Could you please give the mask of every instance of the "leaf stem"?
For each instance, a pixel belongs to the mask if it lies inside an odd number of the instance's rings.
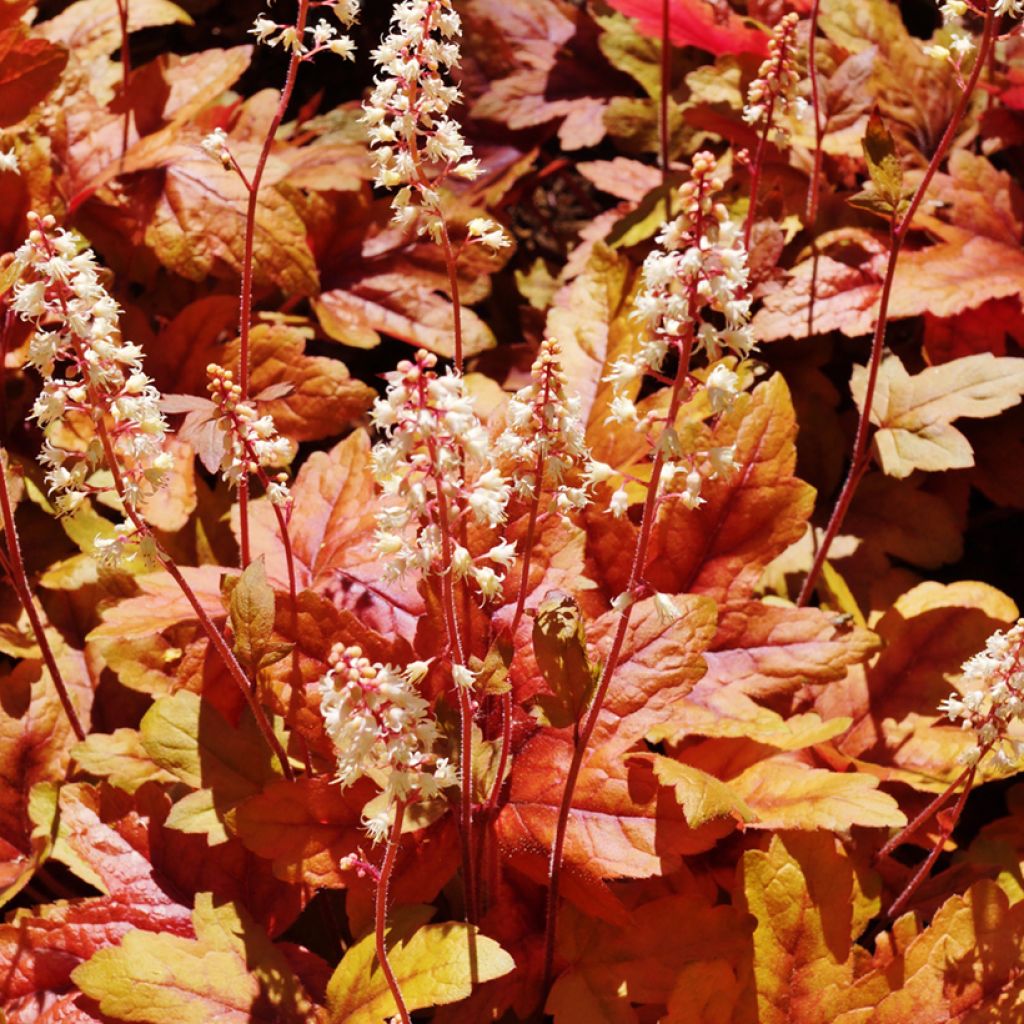
[[[248,199],[246,212],[239,314],[239,366],[238,381],[242,390],[241,397],[243,401],[248,399],[251,380],[251,350],[250,339],[253,299],[254,255],[256,216],[260,186],[273,143],[292,96],[302,55],[297,49],[293,48],[278,104],[264,140],[252,177],[248,181]],[[239,481],[240,548],[242,567],[247,567],[251,560],[249,512],[249,482],[246,474]],[[299,0],[295,29],[298,39],[303,39],[311,0]]]
[[[891,226],[890,254],[880,296],[878,313],[869,361],[867,382],[847,476],[832,512],[820,546],[797,599],[797,607],[805,605],[813,592],[831,547],[844,521],[855,492],[870,459],[868,448],[871,412],[885,340],[889,307],[897,262],[914,217],[924,198],[931,182],[953,141],[957,129],[965,114],[995,39],[996,18],[990,5],[986,10],[982,39],[976,59],[962,95],[903,217]]]
[[[775,94],[770,97],[766,112],[764,128],[758,142],[756,153],[751,168],[750,196],[748,210],[743,233],[744,247],[749,253],[750,249],[750,241],[758,203],[760,186],[764,164],[767,152],[768,137],[772,127],[775,103]]]
[[[80,742],[85,740],[86,734],[72,701],[33,599],[20,547],[8,485],[7,472],[8,457],[6,450],[0,449],[0,511],[2,515],[7,556],[5,560],[16,595],[25,611],[46,667],[49,672],[62,707],[76,737]]]
[[[659,156],[663,187],[665,191],[666,219],[671,218],[671,196],[668,187],[670,152],[669,100],[671,71],[671,47],[669,14],[670,0],[662,0],[661,11],[660,89],[659,96],[659,130],[660,152]]]
[[[559,809],[549,864],[549,880],[546,913],[543,992],[548,993],[552,981],[557,924],[558,897],[564,847],[570,810],[582,763],[619,661],[631,617],[634,602],[630,601],[620,613],[611,648],[601,674],[585,723],[576,738]],[[658,493],[665,462],[664,452],[659,445],[656,450],[628,582],[624,594],[633,595],[641,582],[646,565],[648,550],[659,502]],[[669,425],[675,422],[684,397],[684,386],[688,380],[693,343],[693,329],[691,325],[680,356],[666,420]],[[691,314],[695,299],[691,293]]]
[[[399,848],[405,805],[403,801],[397,801],[395,805],[394,818],[378,880],[375,902],[375,932],[377,957],[395,1003],[402,1024],[410,1024],[410,1017],[400,987],[388,960],[385,937],[389,885]]]

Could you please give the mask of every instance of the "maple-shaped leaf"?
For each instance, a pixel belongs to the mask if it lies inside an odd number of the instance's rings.
[[[574,150],[599,144],[605,136],[604,115],[610,98],[628,79],[619,82],[617,73],[604,60],[596,44],[596,32],[588,10],[576,9],[562,0],[480,0],[466,11],[467,37],[490,43],[467,48],[475,63],[480,63],[484,84],[470,109],[475,118],[500,122],[515,131],[559,121],[558,134],[563,149]]]
[[[476,928],[460,923],[426,924],[432,914],[431,907],[405,908],[393,915],[386,937],[390,965],[410,1011],[457,1002],[470,994],[474,985],[503,976],[515,968],[514,960],[492,939],[476,933],[473,944],[474,954],[470,954],[470,939]],[[370,934],[349,948],[333,975],[327,989],[327,1021],[331,1024],[376,1024],[394,1014],[397,1008],[376,956],[375,936]]]
[[[30,32],[27,26],[20,24],[0,29],[0,123],[0,127],[8,127],[20,121],[53,90],[59,81],[68,59],[68,50]]]
[[[328,452],[314,452],[303,464],[290,488],[293,500],[290,529],[299,589],[312,589],[333,600],[341,608],[358,610],[359,618],[381,634],[413,639],[423,607],[422,598],[409,582],[386,583],[380,580],[380,561],[375,545],[377,494],[370,461],[370,445],[366,432],[356,431]],[[268,577],[277,589],[287,590],[288,576],[277,520],[269,503],[262,499],[252,505],[251,534],[254,555],[265,555]]]
[[[231,727],[209,703],[190,691],[182,690],[174,695],[157,700],[143,718],[140,729],[143,748],[155,763],[195,790],[176,802],[167,823],[169,827],[206,834],[212,844],[228,839],[225,818],[240,803],[277,777],[280,769],[257,725],[247,714],[236,729]]]
[[[306,1024],[323,1019],[320,1011],[306,993],[281,950],[274,946],[243,908],[233,903],[217,903],[210,893],[197,894],[192,919],[196,939],[138,931],[128,932],[117,947],[101,950],[73,972],[73,981],[91,998],[95,1000],[103,1012],[122,1020],[162,1024],[170,1019],[186,1024],[206,1024],[213,1020],[227,1024],[248,1024],[253,1021],[278,1021],[282,1024]]]
[[[312,337],[312,330],[300,324],[279,324],[263,323],[254,325],[250,335],[253,369],[251,388],[260,410],[272,416],[279,433],[297,442],[317,440],[338,435],[367,412],[375,396],[374,390],[363,382],[353,379],[344,364],[337,359],[305,354],[305,347]],[[237,343],[231,343],[220,356],[224,366],[233,366],[237,353]]]
[[[0,906],[26,885],[50,849],[56,804],[51,792],[43,792],[43,787],[63,781],[68,767],[68,754],[75,737],[48,672],[36,658],[27,657],[0,678]],[[82,684],[89,680],[78,654],[69,650],[55,631],[47,630],[59,664],[80,714],[87,711],[92,697],[92,689]]]
[[[177,776],[160,767],[144,749],[139,731],[128,728],[120,728],[109,734],[93,733],[72,749],[75,761],[81,769],[91,775],[104,779],[112,785],[131,794],[147,782],[173,783]]]
[[[751,850],[742,856],[737,884],[740,908],[748,910],[755,919],[752,979],[757,1001],[757,1020],[763,1024],[832,1024],[844,1010],[871,1003],[858,1001],[868,994],[852,995],[853,982],[866,972],[870,958],[868,952],[852,943],[879,908],[877,881],[849,859],[835,838],[826,834],[779,834],[773,836],[767,851]],[[883,986],[874,985],[871,990],[883,994]]]
[[[763,56],[767,53],[768,37],[764,31],[751,25],[727,5],[713,5],[702,0],[671,0],[669,7],[669,36],[674,46],[693,46],[716,55],[746,53]],[[660,0],[610,0],[611,6],[630,17],[636,18],[642,31],[660,39],[662,32],[662,9]]]
[[[77,0],[40,26],[41,31],[50,41],[62,43],[75,53],[77,58],[84,61],[111,54],[120,47],[122,36],[117,7],[112,8],[102,0]],[[167,0],[139,0],[127,13],[127,29],[129,33],[148,28],[163,27],[175,24],[193,24],[192,19],[180,6]]]
[[[360,817],[365,804],[376,791],[372,784],[363,782],[344,790],[329,776],[322,776],[273,782],[260,792],[245,798],[235,813],[235,831],[247,848],[272,862],[275,875],[290,882],[303,881],[315,887],[343,887],[354,880],[354,872],[341,870],[340,859],[357,851],[366,840]]]
[[[928,927],[922,930],[914,916],[909,914],[895,922],[891,933],[878,936],[874,969],[857,979],[846,998],[856,1008],[832,1018],[837,1024],[903,1024],[907,1021],[962,1022],[966,1024],[1017,1020],[1023,1002],[1017,950],[1024,939],[1024,902],[1012,904],[996,883],[985,879],[972,885],[965,894],[952,896],[935,913]]]
[[[618,924],[597,921],[570,904],[560,914],[557,954],[565,965],[549,994],[545,1010],[554,1016],[555,1024],[574,1024],[582,1020],[603,1024],[639,1020],[632,1006],[654,1006],[667,1003],[681,971],[689,964],[702,966],[711,960],[739,967],[749,942],[750,924],[731,906],[715,906],[709,896],[693,885],[693,891],[647,900],[633,908],[626,922]]]
[[[814,490],[794,476],[796,422],[790,395],[782,376],[777,374],[755,388],[748,401],[740,402],[721,419],[711,434],[711,445],[735,445],[736,473],[705,484],[702,494],[706,502],[696,509],[686,509],[680,500],[667,500],[653,532],[647,570],[647,582],[663,593],[702,593],[722,602],[748,598],[763,568],[802,533],[813,506]]]
[[[874,626],[885,647],[867,666],[855,668],[846,679],[822,689],[814,707],[826,718],[848,716],[854,724],[838,744],[841,753],[880,765],[886,773],[927,791],[942,791],[958,774],[957,756],[974,741],[969,733],[942,721],[937,706],[957,686],[963,662],[983,647],[988,636],[1016,620],[1019,610],[1009,598],[991,586],[977,582],[962,581],[948,585],[927,581],[900,596]]]
[[[126,640],[146,638],[182,623],[195,620],[195,612],[176,582],[165,573],[159,572],[137,579],[141,594],[126,599],[103,611],[101,624],[88,635],[90,640]],[[181,571],[206,612],[215,621],[224,619],[225,613],[221,600],[221,579],[228,570],[209,565],[197,567],[183,566]]]
[[[970,467],[974,464],[973,453],[966,437],[951,424],[961,417],[978,418],[991,417],[1019,403],[1024,392],[1024,359],[994,356],[985,353],[954,360],[940,366],[928,367],[912,377],[897,356],[889,356],[880,367],[870,418],[879,429],[874,436],[874,445],[883,469],[888,475],[901,478],[918,469],[933,471]],[[850,388],[859,407],[863,405],[867,376],[865,368],[855,367]]]
[[[225,169],[197,150],[179,154],[163,170],[163,190],[145,229],[145,241],[164,266],[191,281],[201,281],[216,270],[234,278],[241,271],[248,196],[246,187],[233,169]],[[308,244],[306,227],[294,206],[276,186],[270,185],[261,188],[256,210],[255,254],[254,261],[256,287],[276,286],[287,294],[312,295],[318,290],[318,272]]]
[[[948,318],[992,300],[1024,295],[1024,255],[1019,244],[1012,245],[959,229],[949,229],[950,240],[921,249],[902,252],[896,268],[888,312],[889,321],[928,314]],[[822,253],[819,257],[814,309],[814,332],[820,335],[836,329],[851,338],[872,333],[889,252],[874,239],[867,240],[867,259],[854,265]],[[762,342],[807,337],[813,261],[807,260],[793,269],[785,286],[769,295],[751,323],[755,334]]]

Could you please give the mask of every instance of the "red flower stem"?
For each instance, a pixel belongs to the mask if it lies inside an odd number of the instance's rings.
[[[405,805],[401,800],[395,803],[394,819],[377,884],[375,903],[375,933],[377,957],[395,1003],[401,1024],[410,1024],[410,1017],[400,987],[389,962],[387,954],[385,937],[389,885],[399,848]]]
[[[467,921],[472,924],[477,921],[476,890],[472,839],[473,805],[472,735],[473,713],[471,698],[467,688],[456,685],[460,723],[460,763],[461,769],[459,819]],[[444,619],[453,665],[465,666],[466,658],[459,629],[452,575],[453,551],[452,531],[447,498],[440,480],[440,473],[435,440],[428,438],[427,443],[432,465],[435,470],[435,489],[439,531],[441,536],[443,569],[440,575]],[[426,402],[421,376],[419,383],[421,404]]]
[[[670,151],[669,99],[671,71],[671,46],[669,12],[670,0],[662,0],[661,11],[660,91],[659,100],[660,165],[662,177],[662,184],[665,191],[666,219],[671,218],[671,195],[668,186]]]
[[[899,916],[906,904],[927,876],[944,847],[961,815],[972,786],[977,769],[977,762],[967,770],[963,790],[949,817],[948,824],[941,827],[936,842],[903,891],[886,912],[885,918],[892,920]]]
[[[298,68],[303,56],[293,48],[278,105],[267,132],[252,176],[248,183],[248,200],[246,213],[239,316],[239,367],[238,380],[243,401],[249,398],[251,371],[250,337],[253,301],[254,255],[257,204],[261,182],[272,147],[294,90]],[[240,546],[242,567],[247,567],[251,560],[249,529],[249,480],[244,474],[239,482]],[[299,40],[303,40],[310,0],[299,0],[295,29]]]
[[[582,763],[618,663],[632,613],[632,600],[620,614],[614,638],[586,720],[576,739],[559,810],[549,864],[549,882],[546,913],[543,992],[548,993],[553,977],[559,887],[565,838],[574,793]],[[665,461],[663,450],[659,446],[656,451],[629,578],[624,594],[632,595],[641,581],[644,572],[658,504],[658,492]],[[666,420],[668,424],[674,423],[682,403],[688,374],[693,342],[693,331],[691,327],[680,357]],[[690,304],[692,317],[695,296],[691,291]],[[700,236],[699,222],[695,231]]]
[[[765,126],[759,139],[755,157],[751,169],[750,197],[747,215],[744,226],[744,247],[749,253],[750,247],[750,239],[755,218],[764,163],[767,151],[768,137],[772,127],[775,102],[775,96],[773,92],[768,104],[765,116]]]
[[[77,714],[33,599],[20,547],[7,480],[7,453],[0,448],[0,510],[2,514],[7,555],[5,560],[15,592],[26,613],[45,665],[49,672],[62,707],[76,737],[80,742],[85,740],[86,734]]]
[[[823,139],[827,119],[822,121],[821,100],[816,57],[820,0],[813,0],[809,28],[808,55],[808,73],[810,78],[815,134],[813,166],[808,192],[806,214],[806,226],[811,235],[812,263],[808,312],[807,337],[812,337],[813,331],[819,264],[819,254],[816,232],[820,193],[820,184],[823,160]]]
[[[131,71],[131,62],[129,36],[129,0],[116,0],[121,38],[122,98],[125,106],[122,131],[120,160],[123,162],[127,151],[130,126],[129,82]]]
[[[897,262],[914,217],[924,198],[931,182],[952,143],[957,129],[965,113],[995,38],[996,20],[990,6],[986,12],[982,39],[976,59],[962,96],[955,110],[902,219],[891,227],[890,255],[884,278],[868,367],[868,378],[853,447],[848,474],[832,512],[823,538],[811,568],[804,582],[797,600],[798,607],[806,604],[812,594],[832,545],[844,521],[858,484],[870,458],[868,447],[870,431],[870,417],[885,340],[889,306]]]
[[[918,830],[944,806],[960,786],[971,773],[971,768],[967,767],[944,791],[937,796],[910,822],[887,842],[875,855],[876,860],[886,857],[902,844],[914,836]]]
[[[813,229],[818,212],[823,154],[823,140],[826,121],[822,121],[820,89],[817,70],[817,33],[819,16],[820,0],[814,0],[810,15],[808,49],[808,73],[811,85],[812,108],[815,128],[815,143],[813,168],[808,193],[806,215],[809,227]]]
[[[446,221],[443,216],[438,219],[440,223],[442,244],[448,276],[452,302],[453,322],[454,363],[456,371],[461,374],[464,369],[463,336],[461,310],[460,288],[458,280],[456,255],[452,246]]]

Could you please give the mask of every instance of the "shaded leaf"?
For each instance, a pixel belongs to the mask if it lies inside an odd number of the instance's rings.
[[[275,948],[242,908],[232,903],[217,905],[211,894],[198,894],[192,916],[196,939],[137,931],[126,934],[118,947],[99,951],[73,973],[74,980],[86,994],[97,1001],[102,1011],[124,1020],[159,1024],[171,1019],[186,1024],[206,1024],[214,1020],[228,1024],[270,1020],[288,1024],[318,1020],[317,1012],[279,949]]]

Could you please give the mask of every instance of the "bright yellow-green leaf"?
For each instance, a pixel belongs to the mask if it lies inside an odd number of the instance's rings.
[[[206,833],[211,843],[223,842],[229,837],[224,823],[225,815],[245,799],[260,791],[267,782],[279,775],[279,767],[259,729],[248,714],[244,715],[238,729],[232,729],[213,707],[192,692],[183,690],[169,697],[160,697],[143,718],[140,728],[143,748],[156,764],[200,792],[186,797],[173,808],[167,824],[182,831]]]
[[[476,974],[472,972],[469,945],[474,929],[462,923],[421,924],[429,915],[429,908],[406,908],[388,932],[388,959],[410,1011],[456,1002],[468,996],[476,985],[505,975],[515,967],[513,959],[492,939],[476,934]],[[329,1024],[376,1024],[396,1013],[396,1006],[376,957],[374,935],[368,935],[349,949],[331,978],[327,990]]]
[[[654,771],[661,784],[674,787],[675,795],[691,828],[697,828],[712,820],[732,816],[747,823],[757,816],[732,789],[730,785],[701,770],[666,757],[656,756],[654,760]]]
[[[176,776],[155,763],[143,746],[141,736],[137,730],[121,727],[111,734],[93,733],[72,749],[72,756],[82,770],[91,774],[105,779],[113,785],[133,794],[140,786],[150,781],[165,782],[175,782]]]
[[[243,908],[231,902],[215,906],[211,894],[197,894],[193,918],[196,940],[138,930],[129,932],[118,947],[102,949],[72,973],[73,980],[87,996],[97,1001],[103,1013],[126,1021],[162,1024],[251,1024],[263,1021],[278,1024],[309,1024],[322,1018],[319,1010],[309,999],[285,958]]]

